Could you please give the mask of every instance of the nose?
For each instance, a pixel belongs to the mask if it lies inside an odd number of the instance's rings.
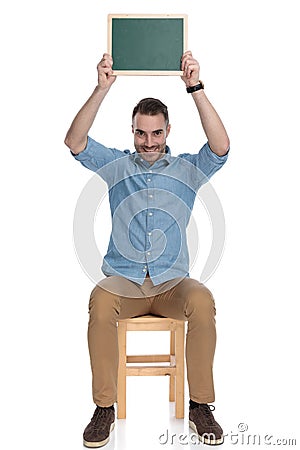
[[[151,147],[153,142],[152,140],[152,136],[151,134],[147,134],[145,138],[145,145],[149,147]]]

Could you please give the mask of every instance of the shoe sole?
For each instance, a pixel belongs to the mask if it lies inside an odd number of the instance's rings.
[[[190,420],[189,421],[189,425],[192,430],[198,435],[201,442],[207,445],[219,445],[223,444],[224,440],[224,439],[223,435],[221,438],[213,440],[211,439],[207,439],[207,438],[200,435],[197,430],[195,423]]]
[[[88,448],[96,448],[101,447],[108,443],[110,439],[110,434],[113,430],[115,426],[115,423],[112,423],[110,427],[110,430],[109,435],[105,440],[97,442],[91,442],[83,440],[83,445]]]

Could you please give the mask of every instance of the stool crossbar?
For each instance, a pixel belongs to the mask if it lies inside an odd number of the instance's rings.
[[[184,346],[185,322],[180,320],[151,315],[146,315],[133,318],[118,320],[118,327],[119,358],[118,379],[118,399],[117,418],[126,418],[126,376],[159,376],[166,375],[170,376],[169,387],[169,401],[175,401],[175,414],[176,418],[184,418]],[[143,355],[127,355],[126,340],[126,335],[127,331],[170,331],[170,354]],[[131,362],[138,365],[129,365]],[[144,365],[150,363],[153,365]],[[163,365],[160,363],[168,363]]]

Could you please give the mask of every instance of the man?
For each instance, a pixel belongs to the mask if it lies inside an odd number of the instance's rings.
[[[186,230],[197,191],[226,161],[229,148],[229,139],[220,118],[206,96],[203,83],[199,80],[200,66],[189,50],[182,56],[181,65],[183,73],[182,78],[196,105],[208,141],[197,154],[184,153],[172,158],[166,141],[171,129],[167,108],[161,101],[151,98],[142,99],[134,109],[132,119],[135,153],[107,148],[91,139],[88,134],[102,102],[115,80],[112,69],[112,57],[105,53],[98,66],[98,84],[91,96],[76,116],[67,134],[65,141],[75,158],[88,168],[98,173],[108,184],[112,219],[112,231],[108,249],[101,269],[107,277],[100,281],[92,291],[89,306],[90,317],[88,331],[88,339],[93,379],[93,397],[96,409],[90,423],[84,431],[84,445],[88,447],[99,447],[107,443],[114,425],[114,404],[116,400],[118,359],[117,320],[147,314],[153,314],[188,321],[186,344],[186,358],[190,400],[189,424],[204,443],[213,445],[223,443],[223,431],[212,415],[213,406],[207,404],[214,401],[213,375],[212,370],[216,339],[214,298],[203,284],[189,277],[189,260],[186,236]]]

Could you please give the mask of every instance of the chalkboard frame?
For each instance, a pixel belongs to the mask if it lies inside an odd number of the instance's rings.
[[[109,54],[113,55],[113,19],[153,19],[151,18],[159,19],[181,19],[183,23],[183,33],[180,37],[182,40],[182,46],[184,53],[187,49],[188,24],[187,22],[188,16],[185,14],[108,14],[108,45],[107,50]],[[184,73],[180,70],[130,70],[122,69],[118,68],[118,70],[113,70],[114,75],[175,75],[180,76]]]

